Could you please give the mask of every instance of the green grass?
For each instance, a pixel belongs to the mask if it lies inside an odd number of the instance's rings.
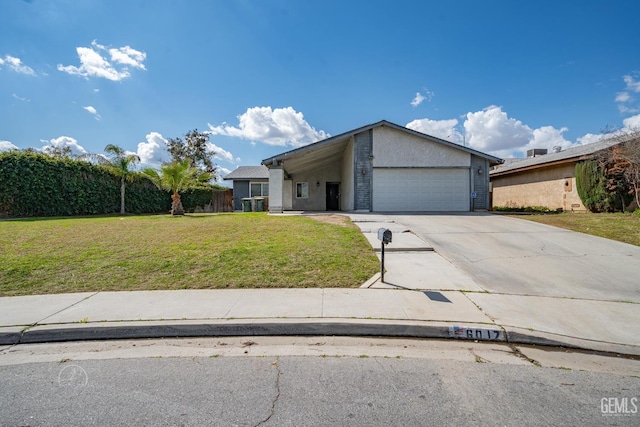
[[[266,288],[273,287],[358,287],[378,270],[378,260],[358,228],[347,220],[342,226],[320,222],[308,217],[269,216],[263,213],[240,214],[195,214],[182,217],[158,216],[124,216],[12,220],[0,221],[0,296],[96,291],[176,289]]]
[[[564,213],[555,215],[542,215],[516,216],[518,218],[545,224],[580,232],[640,246],[640,215],[628,213],[614,213],[610,214],[604,213]]]

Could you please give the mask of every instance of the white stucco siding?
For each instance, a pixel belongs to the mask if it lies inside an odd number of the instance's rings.
[[[271,212],[278,213],[283,211],[283,202],[284,180],[284,172],[282,168],[270,168],[269,171],[269,211]]]
[[[373,169],[373,211],[429,211],[433,212],[444,211],[466,211],[470,210],[469,169],[421,168],[387,168]]]
[[[373,167],[469,167],[471,162],[471,154],[437,142],[433,142],[386,126],[382,126],[373,129]]]
[[[293,195],[292,191],[292,187],[293,185],[291,180],[284,179],[283,184],[283,210],[291,210],[293,209],[292,200]]]
[[[333,161],[316,166],[305,171],[298,172],[292,176],[292,204],[293,210],[321,211],[326,210],[326,182],[341,182],[341,175],[342,163],[338,158],[336,162]],[[304,198],[298,198],[296,192],[296,184],[306,182],[308,187],[308,197]]]

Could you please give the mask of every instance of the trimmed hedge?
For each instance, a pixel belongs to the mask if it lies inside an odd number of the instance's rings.
[[[582,202],[589,211],[594,213],[603,212],[610,212],[614,211],[613,206],[613,198],[606,190],[604,173],[595,160],[586,160],[588,161],[578,162],[575,167],[576,187],[579,196]]]
[[[120,178],[114,175],[108,168],[83,161],[66,158],[55,158],[45,154],[19,151],[0,152],[0,216],[12,217],[61,216],[104,214],[118,213],[120,209]],[[171,201],[169,193],[159,189],[147,178],[141,174],[136,174],[132,182],[126,182],[125,205],[126,211],[132,213],[164,213],[170,211]],[[185,210],[192,211],[197,206],[204,206],[212,201],[212,189],[193,189],[182,193]]]

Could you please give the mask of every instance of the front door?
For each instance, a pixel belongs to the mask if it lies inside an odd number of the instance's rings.
[[[326,183],[326,211],[339,211],[339,204],[340,194],[339,190],[340,184],[338,183]]]

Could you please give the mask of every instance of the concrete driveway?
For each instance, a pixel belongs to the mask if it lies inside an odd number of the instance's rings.
[[[640,321],[640,247],[513,218],[485,213],[459,214],[361,214],[351,216],[364,232],[368,223],[389,228],[389,224],[405,233],[398,236],[402,244],[408,229],[435,252],[393,252],[389,254],[389,282],[375,283],[370,287],[421,290],[459,291],[494,322],[506,331],[511,339],[520,335],[521,342],[532,336],[552,343],[606,351],[640,354],[640,336],[636,328]],[[448,309],[456,311],[453,303]]]
[[[518,219],[485,213],[454,214],[387,215],[390,219],[407,227],[434,247],[435,251],[466,273],[482,288],[493,293],[517,295],[545,296],[640,303],[640,247]]]

